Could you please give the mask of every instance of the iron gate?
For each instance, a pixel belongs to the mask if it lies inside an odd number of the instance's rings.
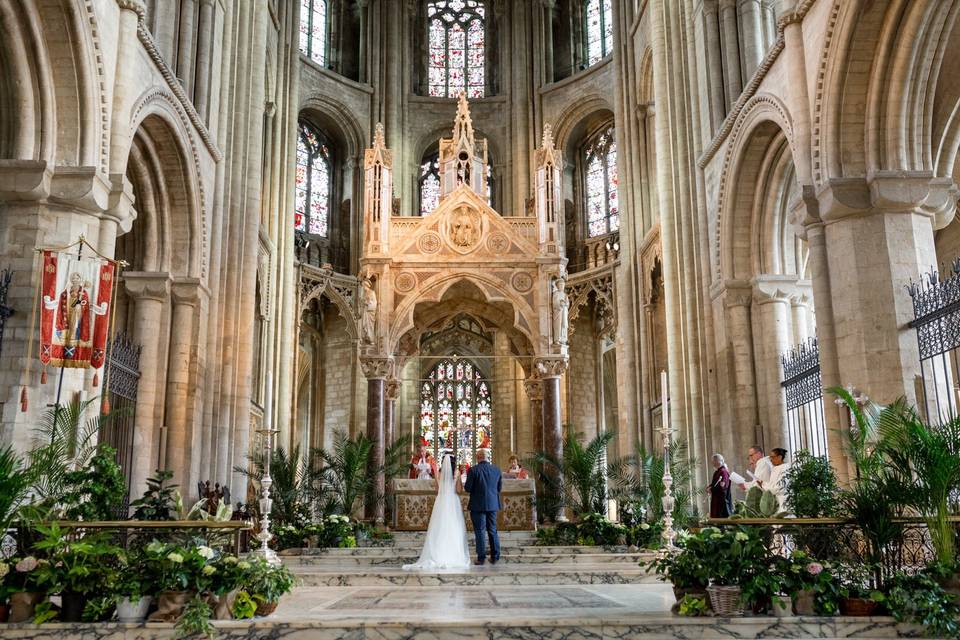
[[[957,351],[960,347],[960,258],[952,263],[950,277],[942,278],[937,270],[933,269],[916,283],[912,282],[907,287],[912,299],[914,318],[908,325],[916,331],[918,341],[921,370],[917,400],[927,422],[944,422],[957,416],[960,393]]]
[[[11,269],[5,269],[0,272],[0,355],[2,355],[2,350],[4,338],[5,325],[7,320],[14,314],[14,309],[7,305],[7,298],[13,273]]]
[[[105,392],[109,397],[111,419],[106,423],[100,439],[117,450],[117,461],[123,471],[129,489],[132,477],[137,394],[140,375],[139,363],[141,351],[141,345],[135,343],[129,335],[119,331],[108,345],[108,372]],[[129,493],[122,514],[125,518],[129,500]]]
[[[781,355],[781,362],[783,370],[783,381],[781,385],[785,393],[787,416],[787,426],[790,452],[795,455],[797,451],[806,450],[815,456],[824,456],[828,454],[823,401],[819,346],[817,338],[812,338]]]

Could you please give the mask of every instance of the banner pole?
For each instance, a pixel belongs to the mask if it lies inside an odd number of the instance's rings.
[[[60,370],[56,398],[54,406],[54,415],[53,430],[51,434],[51,444],[53,443],[57,431],[61,406],[62,389],[64,377],[65,366],[63,357],[61,355],[60,362]],[[82,235],[78,243],[77,256],[78,262],[82,257],[84,242]]]

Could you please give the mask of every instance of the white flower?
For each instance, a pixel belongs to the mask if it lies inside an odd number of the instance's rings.
[[[251,568],[250,562],[242,561],[237,564],[238,569],[243,570],[247,570]]]
[[[27,556],[18,562],[15,567],[17,571],[23,573],[33,571],[38,565],[37,559],[31,556]]]
[[[155,540],[147,545],[146,550],[151,553],[158,553],[164,549],[164,545],[158,541]]]
[[[168,560],[173,563],[178,564],[182,563],[184,559],[180,553],[172,552],[167,555]]]
[[[641,530],[648,530],[650,529],[650,525],[647,523],[642,523],[640,526]]]
[[[746,533],[742,532],[737,532],[735,535],[735,540],[743,542],[744,541],[748,541],[749,537]]]
[[[203,567],[202,572],[204,575],[209,576],[215,573],[217,569],[213,566],[211,565],[207,565]]]
[[[6,576],[9,572],[10,567],[7,563],[3,562],[4,563],[0,563],[0,578]]]
[[[197,549],[198,554],[202,557],[209,560],[213,558],[215,554],[214,550],[210,547],[201,545]]]
[[[234,556],[227,556],[223,558],[223,562],[226,564],[234,564],[238,563],[238,558]]]

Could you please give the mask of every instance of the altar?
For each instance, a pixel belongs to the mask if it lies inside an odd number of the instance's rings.
[[[427,529],[437,493],[437,486],[434,480],[393,479],[392,486],[393,517],[392,528],[401,531],[423,531]],[[535,480],[503,479],[501,496],[502,508],[498,514],[497,525],[499,531],[531,531],[536,529],[535,492]],[[473,530],[467,507],[469,495],[461,492],[460,498],[468,529]]]

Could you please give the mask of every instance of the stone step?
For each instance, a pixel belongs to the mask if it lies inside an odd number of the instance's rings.
[[[513,564],[547,564],[557,566],[580,565],[621,565],[633,568],[637,567],[641,561],[650,557],[643,554],[614,554],[610,553],[586,554],[566,554],[540,555],[506,554],[501,553],[501,560]],[[416,562],[419,557],[419,552],[401,555],[360,555],[344,556],[312,555],[296,556],[284,558],[285,564],[292,567],[297,565],[319,567],[331,566],[344,567],[381,567],[400,566]]]
[[[280,556],[301,557],[347,557],[351,556],[384,557],[419,555],[423,545],[411,545],[400,547],[366,547],[288,550],[281,552]],[[619,546],[610,547],[570,546],[538,546],[534,545],[522,546],[501,544],[501,554],[505,557],[526,556],[537,557],[561,555],[581,555],[620,554],[633,553],[627,547]],[[653,552],[636,552],[651,558]],[[474,544],[469,544],[470,550],[474,548]]]
[[[289,566],[303,587],[332,586],[462,586],[533,585],[646,584],[658,583],[657,577],[634,565],[598,564],[561,567],[551,564],[513,564],[502,562],[492,566],[472,567],[466,570],[453,570],[429,573],[425,572],[405,571],[398,567],[363,568],[353,567],[318,567],[298,565]]]

